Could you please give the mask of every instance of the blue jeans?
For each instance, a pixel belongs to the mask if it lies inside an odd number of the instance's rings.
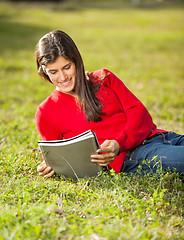
[[[121,170],[122,172],[131,173],[137,173],[146,174],[150,172],[154,174],[161,170],[179,173],[184,177],[184,135],[180,135],[173,132],[169,132],[167,133],[158,133],[149,139],[144,140],[138,147],[128,152]]]

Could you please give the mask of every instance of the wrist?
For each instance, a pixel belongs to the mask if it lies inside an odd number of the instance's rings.
[[[120,154],[120,148],[119,143],[115,140],[113,140],[115,144],[115,152],[116,156]]]

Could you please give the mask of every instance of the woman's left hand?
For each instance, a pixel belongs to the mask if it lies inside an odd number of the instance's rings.
[[[100,165],[101,166],[106,166],[110,164],[114,159],[119,152],[120,148],[118,142],[115,140],[105,140],[102,144],[100,149],[97,150],[97,154],[95,154],[91,155],[91,161]]]

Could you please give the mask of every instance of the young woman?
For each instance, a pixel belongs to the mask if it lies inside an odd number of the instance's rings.
[[[72,137],[90,129],[95,132],[102,147],[95,154],[91,156],[91,161],[97,163],[101,166],[107,166],[113,169],[118,173],[122,171],[129,173],[136,173],[139,165],[142,165],[144,171],[147,172],[151,171],[156,172],[155,163],[155,158],[163,170],[169,169],[184,174],[184,135],[179,135],[175,133],[159,129],[158,130],[149,113],[142,103],[130,92],[120,79],[107,69],[102,69],[86,74],[85,73],[83,61],[79,52],[73,40],[65,33],[61,31],[52,31],[41,38],[36,47],[36,58],[38,73],[42,78],[56,86],[56,88],[47,99],[39,105],[35,116],[36,120],[37,129],[43,140],[57,140]],[[54,171],[43,161],[37,168],[40,176],[49,177],[53,175]],[[143,164],[143,160],[148,160],[149,164]]]

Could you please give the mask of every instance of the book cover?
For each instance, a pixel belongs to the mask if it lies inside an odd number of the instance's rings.
[[[100,146],[96,137],[95,133],[90,130],[85,132],[72,138],[68,139],[53,141],[38,141],[38,144],[42,153],[44,159],[47,165],[51,167],[56,173],[61,174],[67,177],[78,178],[97,176],[98,174],[103,168],[96,164],[91,162],[91,154],[95,153]]]

